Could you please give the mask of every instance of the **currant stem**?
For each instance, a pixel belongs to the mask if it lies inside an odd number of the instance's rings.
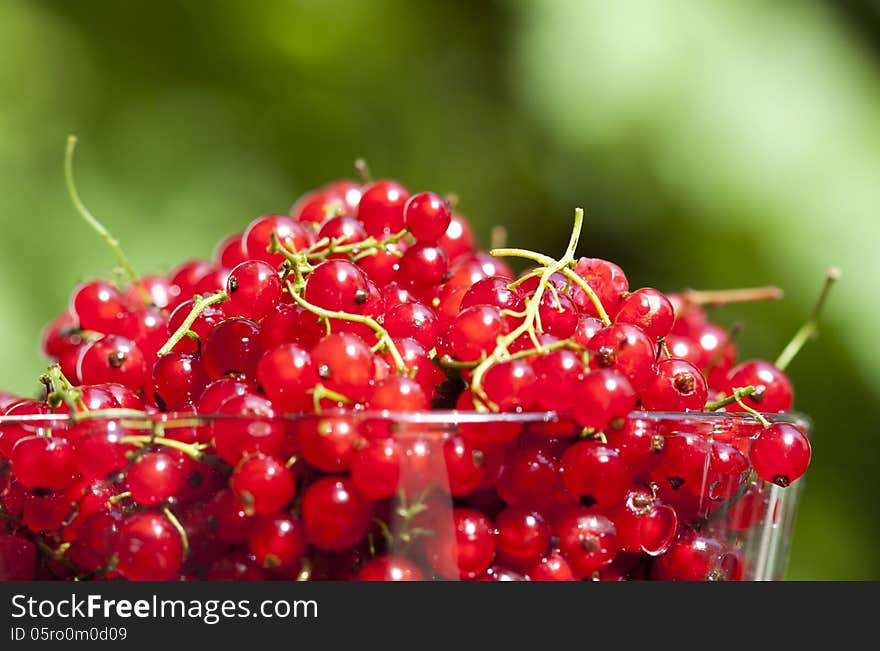
[[[66,404],[71,412],[88,411],[87,407],[83,399],[81,391],[73,386],[63,373],[59,365],[56,364],[49,367],[44,377],[48,380],[47,388],[52,387],[47,396],[47,401],[51,404],[61,401]]]
[[[806,321],[796,333],[780,354],[775,363],[776,367],[784,371],[806,343],[818,334],[818,318],[826,302],[831,289],[834,284],[841,276],[841,271],[836,268],[830,268],[826,273],[825,281],[823,288]]]
[[[227,300],[228,296],[223,290],[204,298],[197,296],[193,307],[189,314],[181,325],[157,353],[159,357],[166,355],[171,352],[176,345],[186,336],[192,326],[205,309],[210,306]]]
[[[204,458],[203,450],[207,449],[207,445],[201,444],[187,444],[180,441],[159,436],[139,436],[125,436],[120,439],[120,443],[142,446],[146,446],[152,444],[159,445],[178,450],[182,452],[195,461],[203,462]]]
[[[736,401],[741,408],[745,411],[750,414],[758,420],[761,424],[765,428],[770,426],[770,423],[761,413],[745,404],[742,400],[742,398],[735,395]]]
[[[326,388],[324,385],[319,383],[311,390],[313,399],[313,405],[316,413],[322,413],[321,400],[326,398],[334,401],[348,404],[352,404],[354,401],[340,393]]]
[[[694,305],[718,306],[736,303],[755,302],[769,300],[778,300],[784,297],[783,289],[773,286],[765,286],[763,287],[730,289],[724,290],[699,290],[687,289],[683,291],[682,295],[686,303]]]
[[[753,395],[757,392],[757,387],[750,385],[749,386],[736,388],[732,389],[732,395],[722,398],[714,402],[707,402],[704,408],[707,411],[715,411],[721,408],[742,400],[742,398]]]
[[[742,485],[737,490],[728,500],[709,515],[702,523],[702,525],[707,525],[720,519],[726,515],[744,496],[757,478],[754,469],[750,469]]]
[[[544,266],[538,284],[534,293],[528,301],[524,321],[511,332],[498,338],[497,344],[491,355],[477,366],[474,370],[471,382],[471,389],[474,394],[475,405],[479,411],[486,410],[486,405],[493,410],[497,410],[497,406],[489,400],[482,388],[482,379],[485,374],[494,364],[510,358],[508,347],[522,335],[528,334],[534,343],[536,350],[544,350],[537,336],[536,327],[540,329],[539,311],[543,295],[547,288],[553,275],[567,268],[573,261],[583,224],[584,212],[579,207],[575,212],[574,224],[568,246],[564,255],[557,261],[545,256],[520,249],[497,249],[492,251],[491,255],[515,255],[535,260]]]
[[[76,135],[68,135],[64,166],[66,184],[68,193],[75,208],[86,222],[105,242],[114,254],[120,266],[138,290],[144,300],[145,304],[150,304],[152,299],[121,248],[120,243],[96,217],[86,208],[79,195],[74,181],[73,168],[73,160],[77,139]]]
[[[183,549],[183,556],[185,560],[189,555],[190,549],[188,537],[184,528],[178,519],[168,507],[163,508],[163,513],[172,525],[177,531],[181,538]]]
[[[326,310],[309,302],[297,292],[295,287],[287,280],[287,289],[294,301],[305,309],[323,318],[341,320],[363,324],[373,330],[378,340],[389,352],[394,362],[397,372],[403,375],[406,371],[406,365],[400,353],[387,330],[371,317],[339,311]]]
[[[354,163],[354,167],[359,180],[363,186],[373,182],[372,173],[366,160],[362,158],[357,158]]]

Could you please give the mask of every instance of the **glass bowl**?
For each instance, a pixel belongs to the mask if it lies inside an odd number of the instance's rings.
[[[784,575],[801,480],[786,489],[758,480],[748,463],[749,443],[762,426],[747,414],[632,412],[620,428],[605,436],[591,434],[552,413],[493,414],[447,411],[408,413],[333,412],[268,418],[113,410],[77,415],[0,416],[0,503],[6,530],[0,529],[0,579],[381,580],[780,580]],[[68,447],[71,482],[52,491],[15,482],[14,443],[30,436],[54,436]],[[122,534],[129,519],[146,510],[168,520],[180,540],[151,560],[131,558],[135,548],[152,548]],[[163,451],[174,461],[180,481],[168,497],[161,481],[139,486],[129,481],[129,471],[149,451]],[[265,452],[286,480],[285,489],[243,468]],[[767,415],[768,420],[792,422],[808,432],[809,422],[799,415]]]

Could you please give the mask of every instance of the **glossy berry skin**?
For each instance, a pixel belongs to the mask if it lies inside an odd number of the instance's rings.
[[[367,532],[371,521],[372,511],[370,503],[357,490],[349,480],[336,477],[323,477],[315,481],[306,489],[301,506],[308,541],[319,549],[327,551],[340,551],[351,548],[359,542]]]
[[[760,431],[756,438],[752,441],[749,456],[756,472],[762,480],[786,487],[803,475],[809,465],[811,456],[811,445],[803,432],[791,424],[781,422],[775,423]]]
[[[562,457],[561,464],[564,484],[569,492],[587,506],[595,506],[601,509],[612,507],[621,503],[632,480],[630,470],[615,449],[605,445],[598,441],[585,440],[572,445]]]
[[[445,342],[456,359],[463,361],[475,361],[483,355],[489,355],[496,346],[497,338],[508,332],[508,327],[498,308],[489,306],[475,306],[463,310],[450,324],[444,336]]]
[[[546,451],[534,445],[511,453],[505,464],[500,478],[497,483],[497,493],[510,506],[520,506],[530,509],[543,509],[551,503],[557,490],[560,486],[560,476],[558,462]]]
[[[271,243],[273,234],[285,248],[291,251],[298,251],[311,245],[312,237],[308,230],[302,225],[285,215],[272,214],[261,217],[253,221],[248,227],[242,236],[243,246],[249,260],[260,260],[276,268],[282,264],[285,259],[281,253],[269,253],[268,249]]]
[[[198,336],[198,341],[185,336],[174,348],[175,351],[193,354],[199,351],[200,343],[205,341],[215,326],[225,318],[222,308],[213,304],[200,313],[189,330]],[[180,328],[195,306],[193,300],[188,300],[175,307],[168,320],[166,340]]]
[[[423,572],[415,564],[403,557],[391,556],[380,556],[370,560],[361,567],[355,578],[360,581],[420,581],[424,580]]]
[[[164,502],[173,496],[179,489],[183,479],[181,468],[171,456],[162,452],[147,452],[131,466],[126,474],[127,487],[133,499],[142,506],[155,506]]]
[[[282,344],[266,351],[261,358],[257,368],[257,378],[269,398],[282,410],[289,413],[298,413],[307,409],[312,400],[308,392],[316,386],[319,381],[318,375],[309,352],[303,348],[294,344]]]
[[[576,331],[578,324],[578,308],[568,295],[561,293],[555,294],[546,290],[542,295],[539,310],[539,315],[544,333],[563,339],[571,337]]]
[[[268,315],[260,321],[261,343],[262,348],[266,350],[282,344],[292,343],[307,348],[312,346],[326,334],[326,326],[320,322],[319,317],[300,306],[295,304],[281,303]]]
[[[121,439],[128,433],[119,421],[104,419],[84,420],[76,426],[70,432],[74,447],[74,462],[76,470],[82,478],[89,480],[103,479],[125,468],[128,463],[127,453],[133,451],[133,446],[122,444]]]
[[[453,510],[453,531],[444,532],[430,539],[427,544],[429,561],[436,572],[446,579],[475,579],[484,573],[491,565],[494,559],[496,550],[496,534],[491,522],[481,512],[471,509],[459,508]]]
[[[521,313],[525,308],[525,302],[523,292],[518,288],[510,289],[511,280],[505,277],[497,276],[491,276],[479,280],[467,289],[462,298],[460,306],[462,310],[477,305],[488,305]]]
[[[356,451],[351,461],[351,479],[353,484],[360,493],[369,499],[376,500],[391,497],[397,490],[400,481],[402,454],[399,443],[392,438],[372,440]]]
[[[683,530],[668,551],[659,557],[653,567],[653,578],[671,581],[690,581],[727,580],[728,576],[727,549],[718,539],[689,530]]]
[[[219,243],[215,252],[215,259],[217,263],[221,268],[232,269],[244,262],[247,261],[248,257],[244,247],[243,237],[243,233],[236,233],[229,236],[224,240]]]
[[[562,556],[568,563],[575,578],[580,579],[586,578],[611,562],[618,551],[616,531],[613,521],[602,515],[593,513],[582,507],[574,507],[556,523],[554,533],[559,541],[559,549]]]
[[[336,245],[349,245],[361,242],[369,237],[360,221],[349,215],[337,215],[324,223],[317,235],[317,243],[325,239]],[[347,257],[346,253],[330,254],[331,258],[338,257],[342,258]]]
[[[445,251],[450,261],[455,261],[473,253],[476,241],[472,230],[467,220],[459,214],[452,213],[450,222],[444,234],[438,239],[438,243]]]
[[[70,484],[74,480],[75,466],[75,457],[73,447],[67,439],[58,437],[31,436],[19,440],[12,449],[11,462],[11,470],[18,482],[28,489],[36,489],[59,490]]]
[[[214,447],[218,455],[229,464],[236,464],[246,455],[260,453],[271,455],[277,453],[284,443],[285,435],[283,424],[275,419],[275,412],[271,403],[264,398],[251,394],[233,396],[220,405],[216,413],[226,418],[218,418],[210,423]]]
[[[404,376],[393,375],[376,383],[371,396],[366,402],[369,409],[380,411],[385,410],[403,412],[416,412],[429,409],[430,403],[421,386],[417,381]]]
[[[130,316],[130,310],[127,302],[123,294],[111,284],[101,281],[92,281],[81,286],[74,292],[70,309],[81,329],[106,334],[128,334],[128,323]]]
[[[258,321],[269,314],[281,300],[282,294],[282,287],[281,282],[274,268],[267,263],[257,260],[249,260],[235,267],[229,274],[226,284],[226,291],[228,299],[223,305],[224,311],[228,314]]]
[[[538,388],[551,386],[553,390],[536,390],[534,396],[535,400],[540,408],[550,411],[566,412],[571,410],[574,400],[574,396],[578,385],[584,378],[584,366],[580,355],[570,349],[559,349],[537,357],[533,363]]]
[[[195,356],[181,353],[172,352],[159,358],[153,366],[151,387],[154,401],[164,411],[190,408],[197,397],[201,394],[208,382],[208,378],[200,358]]]
[[[635,388],[643,386],[652,376],[656,350],[654,344],[648,336],[635,326],[621,323],[609,326],[599,331],[590,340],[586,348],[590,351],[590,367],[594,369],[613,369],[626,377]]]
[[[368,279],[356,265],[344,260],[328,260],[318,265],[308,277],[305,290],[305,298],[308,302],[324,309],[336,311],[344,311],[356,314],[363,314],[364,306],[369,298]]]
[[[443,455],[450,494],[454,497],[460,497],[465,496],[478,489],[483,482],[486,475],[486,466],[484,453],[459,434],[444,441],[443,446]]]
[[[621,374],[609,369],[601,369],[590,372],[576,386],[574,392],[574,416],[581,426],[600,431],[619,429],[623,420],[636,405],[637,397],[629,381]]]
[[[771,363],[763,360],[752,360],[737,365],[728,372],[723,388],[726,395],[730,395],[733,389],[749,386],[753,386],[760,390],[755,395],[744,397],[743,402],[750,407],[765,413],[773,413],[791,410],[793,400],[793,389],[791,383],[786,374]],[[742,410],[736,402],[726,407],[729,412]]]
[[[645,553],[654,557],[666,552],[675,539],[677,531],[677,515],[674,509],[661,503],[647,489],[637,488],[627,494],[624,504],[609,514],[615,525],[619,550],[629,553]]]
[[[494,521],[497,531],[497,548],[498,558],[500,562],[515,568],[527,569],[538,563],[548,550],[550,544],[551,532],[550,527],[539,514],[524,509],[514,508],[508,508],[497,515]]]
[[[116,541],[122,521],[122,517],[119,513],[110,511],[98,511],[85,518],[79,529],[77,540],[70,550],[70,558],[80,572],[96,572],[108,567],[115,549]]]
[[[229,376],[240,378],[255,379],[257,368],[262,352],[259,326],[252,321],[240,318],[231,318],[218,323],[202,343],[202,357],[205,369],[211,379],[218,379]]]
[[[445,234],[451,222],[452,217],[448,202],[432,192],[423,192],[412,196],[407,202],[404,208],[404,220],[407,228],[417,241],[424,242],[436,242]]]
[[[526,360],[521,359],[498,363],[489,367],[483,378],[482,387],[488,399],[501,411],[529,410],[534,404],[536,395],[539,390],[537,383],[537,377],[531,364]]]
[[[271,515],[276,513],[289,503],[295,493],[295,485],[292,473],[282,462],[272,457],[260,454],[246,458],[235,469],[230,479],[230,486],[239,498],[248,513],[259,515]]]
[[[442,248],[435,244],[426,242],[418,242],[406,250],[400,264],[400,273],[403,280],[416,287],[422,288],[437,286],[442,282],[446,274],[448,265],[445,253]]]
[[[576,581],[570,565],[558,551],[554,551],[541,559],[528,570],[527,574],[532,581]]]
[[[145,511],[131,516],[122,524],[117,538],[115,551],[118,558],[117,570],[124,578],[134,581],[170,581],[178,575],[183,559],[184,550],[181,536],[171,523],[163,514],[152,511]]]
[[[708,385],[702,373],[692,364],[684,360],[671,358],[663,360],[656,365],[654,375],[644,387],[640,395],[643,406],[648,410],[677,412],[690,411],[702,411],[708,399]]]
[[[0,536],[0,581],[28,581],[36,579],[37,555],[37,550],[35,545],[27,539],[3,533]]]
[[[357,210],[357,217],[363,224],[368,234],[380,238],[399,231],[403,229],[405,224],[404,213],[405,206],[410,196],[409,192],[400,184],[395,181],[387,180],[381,180],[373,183],[364,188]]]
[[[82,350],[77,367],[77,375],[84,384],[118,383],[137,392],[148,382],[149,372],[145,358],[136,344],[127,338],[114,335],[108,335],[89,344]]]
[[[312,466],[322,471],[330,473],[343,472],[349,468],[361,440],[356,420],[343,416],[328,416],[324,418],[309,418],[302,421],[297,428],[298,443],[302,458]]]
[[[416,301],[397,305],[386,312],[384,319],[384,327],[393,338],[410,338],[414,339],[429,349],[435,346],[440,330],[440,325],[438,317],[434,311],[420,302]]]
[[[616,323],[626,323],[637,326],[646,334],[656,340],[666,336],[670,333],[675,319],[673,305],[664,294],[655,289],[649,288],[643,288],[635,291],[625,297],[621,302],[615,319]]]
[[[627,292],[629,287],[627,279],[622,269],[614,263],[596,258],[580,258],[576,264],[574,271],[583,278],[595,293],[607,312],[612,315],[616,313],[623,296]],[[592,302],[581,288],[576,286],[572,292],[573,298],[583,311],[592,316],[597,314]]]
[[[207,385],[198,397],[196,402],[197,412],[204,414],[213,414],[218,411],[221,405],[230,398],[248,393],[256,393],[256,386],[246,381],[237,380],[231,377],[216,380]]]
[[[372,353],[363,340],[353,334],[332,334],[323,338],[312,350],[312,359],[321,382],[329,389],[338,392],[352,400],[363,401],[369,395],[371,383],[375,376],[375,367]]]
[[[289,567],[296,564],[304,553],[306,548],[305,530],[301,521],[289,515],[281,514],[272,516],[263,516],[256,519],[249,537],[249,549],[254,558],[255,562],[264,568],[269,569]]]

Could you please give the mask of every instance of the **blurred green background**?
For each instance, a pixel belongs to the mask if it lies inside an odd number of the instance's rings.
[[[209,256],[216,241],[266,211],[285,211],[300,192],[352,172],[352,160],[364,155],[377,175],[398,177],[411,188],[453,192],[485,241],[492,224],[507,224],[510,242],[550,251],[563,249],[574,206],[584,206],[589,218],[580,251],[615,260],[625,268],[633,286],[719,288],[779,283],[787,292],[785,301],[723,310],[720,320],[743,320],[742,353],[774,358],[807,312],[829,264],[841,265],[846,273],[829,306],[820,337],[790,368],[798,390],[797,405],[815,419],[814,458],[799,517],[789,575],[793,579],[880,579],[880,348],[876,335],[880,315],[880,7],[873,1],[526,0],[515,2],[369,0],[164,2],[156,0],[115,2],[3,0],[0,14],[0,385],[32,393],[43,364],[37,345],[41,325],[62,309],[75,282],[112,270],[113,259],[75,215],[64,192],[61,162],[66,134],[80,136],[77,172],[84,200],[119,236],[138,270],[165,271],[185,257]]]

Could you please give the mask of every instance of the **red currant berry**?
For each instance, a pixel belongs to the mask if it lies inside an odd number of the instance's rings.
[[[498,560],[513,567],[527,569],[538,563],[548,550],[550,544],[551,534],[550,528],[539,514],[524,509],[514,508],[507,508],[494,518],[498,534],[497,541]]]
[[[624,298],[620,304],[619,310],[615,318],[615,322],[632,324],[640,328],[645,334],[655,339],[663,338],[670,333],[674,320],[674,310],[672,304],[664,294],[652,288],[643,288],[635,291]]]
[[[57,437],[32,436],[20,439],[13,448],[11,458],[11,470],[17,481],[26,488],[56,490],[62,489],[73,481],[75,473],[75,458],[73,447],[67,439]]]
[[[607,312],[615,314],[624,294],[628,291],[628,282],[624,273],[620,267],[611,262],[595,258],[580,258],[575,267],[575,272],[584,279],[597,296]],[[596,311],[592,302],[580,287],[575,286],[572,294],[575,301],[584,311],[591,315],[596,316]]]
[[[256,392],[256,387],[247,382],[234,379],[235,378],[224,378],[210,383],[202,392],[198,399],[196,406],[199,413],[206,414],[213,414],[218,411],[220,407],[224,402],[233,397]]]
[[[271,403],[264,398],[250,394],[231,397],[221,405],[217,411],[219,417],[212,421],[211,426],[214,447],[218,455],[227,463],[236,464],[246,455],[255,453],[274,454],[280,450],[286,436],[282,423],[275,419],[275,413]]]
[[[199,349],[199,341],[204,342],[215,326],[225,318],[222,308],[213,304],[202,311],[191,326],[189,331],[198,336],[196,340],[185,336],[174,348],[175,352],[196,353]],[[176,307],[169,317],[167,325],[167,336],[173,335],[183,324],[187,317],[192,311],[194,307],[194,300],[187,300]]]
[[[512,360],[510,361],[497,363],[489,367],[483,378],[482,387],[487,398],[502,411],[521,411],[530,409],[535,403],[535,398],[537,391],[537,377],[531,364],[526,360]]]
[[[100,281],[94,281],[81,286],[74,292],[70,308],[81,329],[106,334],[128,334],[130,323],[130,312],[128,303],[122,293],[111,284]]]
[[[753,386],[759,391],[742,399],[747,406],[762,412],[771,413],[790,411],[793,401],[793,389],[790,381],[785,373],[769,362],[761,360],[755,360],[742,363],[731,369],[728,373],[722,389],[726,395],[731,395],[734,388]],[[736,402],[727,407],[727,411],[740,411],[741,407]]]
[[[400,481],[402,452],[399,445],[394,439],[379,439],[370,441],[356,453],[351,462],[351,480],[360,493],[370,499],[382,499],[390,497],[396,492]]]
[[[655,347],[649,337],[635,326],[621,323],[609,326],[598,332],[590,340],[586,348],[590,351],[590,368],[613,369],[626,377],[634,387],[644,386],[652,377],[656,351]]]
[[[507,323],[498,308],[489,306],[475,306],[463,310],[449,325],[444,338],[454,356],[461,361],[476,361],[484,355],[490,354],[496,345],[498,337],[507,333],[509,329]]]
[[[411,197],[407,202],[404,209],[404,218],[406,226],[412,235],[419,241],[435,242],[445,234],[451,222],[452,217],[448,202],[432,192],[422,192]]]
[[[496,545],[496,533],[490,520],[477,510],[459,508],[453,510],[453,532],[444,532],[428,540],[428,556],[432,566],[437,573],[448,579],[475,579],[484,573],[491,565],[495,557]]]
[[[292,473],[283,463],[274,458],[260,454],[246,458],[235,469],[230,479],[230,485],[243,504],[247,512],[259,515],[271,515],[277,513],[289,503],[295,494],[295,485]]]
[[[227,278],[226,289],[228,300],[224,305],[224,310],[227,314],[257,320],[261,319],[271,313],[282,297],[281,282],[273,267],[264,262],[256,260],[250,260],[239,265],[232,270]]]
[[[454,497],[463,497],[477,490],[481,485],[485,477],[486,471],[484,454],[463,437],[458,435],[446,440],[443,444],[443,453],[450,494]]]
[[[167,581],[177,577],[182,563],[184,551],[181,536],[168,519],[160,513],[146,511],[131,516],[121,525],[116,544],[117,570],[124,578],[134,581]]]
[[[656,365],[653,377],[644,387],[641,393],[641,402],[646,409],[654,411],[702,411],[708,398],[708,386],[701,372],[692,364],[684,360],[671,358],[661,361]]]
[[[319,470],[330,473],[343,472],[350,467],[357,448],[361,441],[357,425],[354,419],[342,416],[329,416],[321,418],[310,418],[302,420],[297,429],[300,451],[304,460]]]
[[[358,491],[352,484],[351,480],[334,477],[323,477],[315,481],[307,488],[302,500],[302,515],[309,542],[322,551],[340,551],[352,548],[360,541],[367,532],[371,521],[372,511],[370,503]]]
[[[811,456],[811,446],[805,434],[793,425],[780,422],[763,429],[752,442],[749,456],[756,472],[762,480],[786,487],[799,478],[807,469]]]
[[[559,349],[534,358],[534,367],[536,378],[536,386],[543,390],[535,390],[535,399],[539,407],[549,411],[570,412],[574,403],[577,386],[584,378],[584,365],[580,355],[569,349]]]
[[[541,447],[533,446],[514,452],[506,462],[497,485],[497,493],[510,506],[520,506],[532,509],[542,509],[552,502],[555,492],[560,488],[560,473],[556,460]]]
[[[208,382],[208,378],[200,358],[186,354],[172,352],[158,359],[153,367],[152,388],[154,400],[162,411],[172,411],[190,407],[197,396],[201,394]]]
[[[264,351],[279,345],[291,343],[310,348],[321,338],[326,335],[326,326],[320,321],[320,317],[298,305],[282,303],[260,322],[261,344]]]
[[[621,374],[609,369],[592,371],[575,387],[574,415],[580,425],[598,431],[620,429],[626,417],[636,406],[637,396],[628,380]]]
[[[406,250],[400,264],[400,270],[402,278],[411,285],[421,288],[436,286],[443,282],[447,269],[447,261],[444,251],[437,245],[432,243],[418,242]]]
[[[261,358],[257,370],[257,378],[269,398],[282,410],[292,413],[298,413],[305,410],[311,402],[311,397],[307,392],[315,387],[319,379],[310,354],[304,349],[294,344],[283,344],[266,351]]]
[[[288,515],[276,515],[274,516],[264,516],[257,518],[250,533],[249,548],[256,562],[264,568],[271,569],[289,567],[297,563],[306,550],[306,543],[304,525],[297,519]]]
[[[162,452],[147,452],[130,467],[126,475],[127,487],[135,501],[144,506],[153,506],[163,503],[173,496],[179,488],[183,479],[180,467],[172,457]]]
[[[410,196],[406,188],[394,181],[388,180],[379,180],[364,188],[358,207],[357,216],[371,236],[382,237],[391,233],[396,233],[403,229],[405,224],[404,215],[404,208]]]
[[[273,235],[282,246],[289,251],[295,252],[306,248],[312,244],[312,235],[307,228],[287,216],[275,214],[261,217],[252,222],[245,231],[242,237],[243,244],[248,260],[260,260],[269,264],[275,269],[286,260],[282,253],[269,253]]]
[[[77,375],[84,384],[118,383],[136,391],[144,386],[149,378],[149,373],[144,356],[136,344],[130,340],[120,336],[108,335],[89,344],[82,350],[77,367]]]
[[[725,546],[717,539],[689,530],[683,530],[677,539],[667,552],[659,557],[653,568],[653,576],[659,580],[687,581],[725,580],[729,578],[728,573],[729,567],[725,560],[728,555]]]
[[[394,556],[380,556],[372,559],[363,565],[356,575],[356,579],[360,581],[420,581],[425,580],[421,571],[415,564],[405,558]]]
[[[215,259],[221,268],[232,269],[249,259],[244,245],[242,233],[237,233],[229,236],[218,245],[215,255]]]
[[[416,412],[428,409],[431,405],[418,382],[403,376],[394,375],[376,383],[372,394],[367,403],[368,408],[378,411],[387,410],[391,411]]]
[[[439,245],[443,248],[449,260],[454,261],[463,257],[473,254],[475,248],[476,240],[472,230],[467,220],[459,214],[452,213],[450,222],[445,233],[437,241]]]
[[[574,507],[557,522],[554,533],[558,537],[560,553],[568,563],[576,579],[586,578],[610,563],[614,558],[618,550],[616,530],[612,521],[602,515],[592,513],[582,507]]]
[[[205,369],[211,379],[218,379],[229,376],[254,379],[262,352],[259,326],[251,320],[237,318],[223,320],[215,326],[203,342],[202,349],[202,357]]]
[[[575,581],[571,567],[562,555],[554,551],[541,559],[529,569],[527,574],[532,581]]]
[[[617,505],[623,501],[631,481],[630,471],[616,450],[596,441],[587,440],[576,443],[566,451],[561,460],[564,485],[571,494],[578,497],[585,506],[594,506],[603,509]]]
[[[420,302],[415,301],[397,305],[386,312],[384,319],[384,326],[390,335],[395,338],[411,338],[417,341],[427,348],[433,348],[438,338],[440,331],[439,319],[434,311]]]
[[[324,223],[317,235],[317,241],[326,240],[336,246],[357,244],[367,239],[368,235],[361,222],[349,215],[337,215]],[[330,255],[331,258],[339,258],[346,257],[347,253],[336,253]]]
[[[209,505],[209,515],[211,523],[211,529],[221,541],[229,543],[239,543],[248,540],[255,519],[249,514],[235,493],[230,489],[222,489],[215,494]]]
[[[357,336],[349,334],[332,334],[323,338],[312,350],[312,359],[321,382],[329,389],[340,393],[350,399],[356,401],[364,401],[370,392],[370,385],[375,376],[375,366],[370,348]]]

